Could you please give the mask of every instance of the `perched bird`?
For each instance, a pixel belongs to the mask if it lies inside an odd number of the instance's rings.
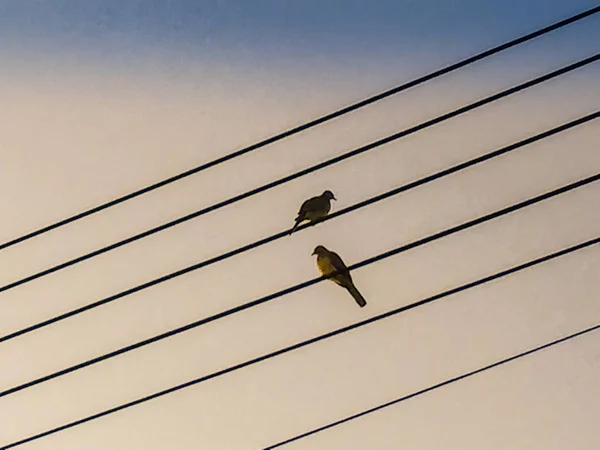
[[[360,307],[364,307],[366,305],[366,301],[354,285],[349,270],[342,260],[339,255],[334,252],[330,251],[323,246],[319,245],[314,250],[312,254],[317,256],[317,267],[324,276],[337,272],[335,275],[330,278],[335,283],[347,289]]]
[[[302,205],[295,220],[295,223],[289,234],[291,235],[301,223],[306,220],[313,222],[317,221],[327,216],[331,208],[331,200],[337,200],[332,192],[326,189],[320,196],[313,197],[305,201]]]

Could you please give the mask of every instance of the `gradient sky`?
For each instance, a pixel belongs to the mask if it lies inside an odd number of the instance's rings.
[[[1,242],[169,176],[598,4],[594,1],[504,0],[301,1],[226,2],[222,1],[0,0],[0,192],[4,192]],[[21,447],[34,450],[168,449],[254,450],[599,323],[600,249],[596,246],[489,284]],[[5,444],[406,304],[599,235],[600,184],[594,184],[356,271],[352,276],[369,303],[359,310],[346,292],[329,282],[320,284],[0,400],[0,445]],[[494,160],[387,200],[25,336],[0,344],[0,391],[13,386],[317,276],[312,249],[325,244],[350,264],[590,175],[600,172],[600,126],[597,120]],[[337,209],[598,110],[600,103],[600,62],[318,172],[60,272],[0,294],[0,336],[290,227],[301,201],[330,188],[337,196]],[[600,50],[600,19],[600,14],[286,140],[68,226],[0,252],[0,285],[4,284],[209,205],[591,55]],[[592,450],[600,445],[599,417],[600,334],[592,334],[289,445],[289,449],[382,449]]]

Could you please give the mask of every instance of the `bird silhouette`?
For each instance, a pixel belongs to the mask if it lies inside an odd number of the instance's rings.
[[[301,206],[294,224],[289,234],[291,235],[303,221],[308,220],[311,222],[316,222],[324,218],[329,212],[331,208],[331,200],[337,200],[332,192],[326,189],[320,196],[313,197],[305,201]]]
[[[326,276],[333,274],[329,279],[339,285],[347,289],[360,307],[364,307],[366,305],[366,301],[354,284],[348,269],[338,254],[325,248],[324,246],[320,245],[314,249],[312,254],[317,256],[317,266],[321,273],[321,274]]]

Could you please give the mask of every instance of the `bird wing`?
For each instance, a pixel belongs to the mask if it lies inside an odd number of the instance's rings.
[[[317,197],[313,197],[307,200],[302,204],[298,214],[300,217],[308,212],[319,210],[323,208],[323,204],[322,197],[318,196]]]
[[[344,286],[351,284],[352,280],[349,271],[347,267],[341,258],[336,252],[328,252],[328,257],[332,266],[334,270],[338,272],[332,279],[334,281]]]
[[[347,270],[347,267],[341,258],[337,253],[330,251],[329,250],[328,255],[328,256],[334,268],[338,271],[342,271]]]

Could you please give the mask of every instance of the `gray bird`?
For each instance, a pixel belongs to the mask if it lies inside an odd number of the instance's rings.
[[[317,266],[322,275],[326,276],[335,273],[337,273],[328,279],[347,289],[353,297],[356,302],[360,307],[364,307],[366,305],[366,301],[354,284],[349,271],[347,267],[337,253],[330,251],[323,246],[319,245],[314,250],[312,254],[317,256]]]
[[[302,205],[295,220],[295,223],[289,234],[291,235],[303,221],[308,220],[311,222],[315,222],[324,218],[329,212],[331,208],[331,200],[337,200],[332,192],[326,189],[320,196],[313,197],[305,201]]]

